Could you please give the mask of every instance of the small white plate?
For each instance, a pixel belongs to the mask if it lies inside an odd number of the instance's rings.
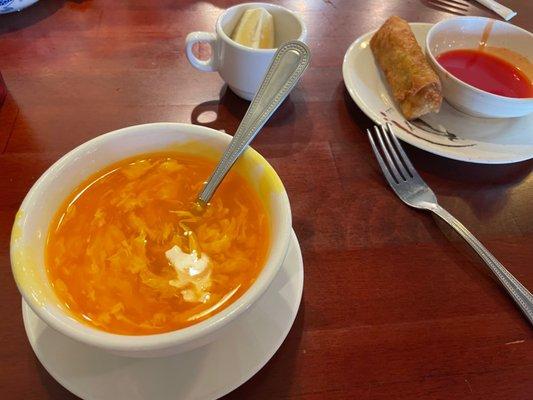
[[[214,399],[225,395],[244,383],[260,370],[281,346],[295,319],[301,299],[303,287],[303,261],[297,238],[293,231],[289,249],[282,267],[269,288],[253,308],[236,320],[220,339],[199,349],[167,358],[147,359],[124,358],[85,345],[72,340],[50,328],[36,316],[23,300],[23,317],[25,329],[33,350],[44,367],[60,384],[76,395],[86,400],[125,399],[131,400],[144,399],[156,400],[173,399]]]
[[[370,32],[361,36],[350,46],[345,55],[343,63],[343,79],[352,98],[365,114],[377,124],[392,123],[394,132],[399,138],[416,147],[444,157],[468,162],[498,164],[516,162],[533,158],[533,113],[519,118],[495,119],[471,117],[457,110],[444,101],[439,113],[426,115],[420,120],[410,122],[406,121],[389,93],[388,84],[375,61],[368,43],[374,32]],[[422,49],[425,48],[425,38],[432,24],[424,23],[411,23],[410,25],[416,38]]]

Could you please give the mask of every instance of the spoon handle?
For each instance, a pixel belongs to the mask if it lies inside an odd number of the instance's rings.
[[[208,203],[221,182],[236,161],[256,135],[292,90],[308,66],[310,59],[310,49],[301,41],[289,41],[279,47],[258,91],[252,101],[234,136],[213,173],[199,194],[198,200],[202,203]]]

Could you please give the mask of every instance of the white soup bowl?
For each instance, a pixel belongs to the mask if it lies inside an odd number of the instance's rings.
[[[61,158],[40,177],[27,194],[17,214],[12,232],[10,249],[13,274],[20,292],[33,311],[50,327],[77,341],[121,355],[135,357],[153,357],[170,355],[196,348],[214,340],[233,321],[255,303],[266,290],[279,270],[288,248],[291,229],[291,212],[287,195],[279,177],[267,161],[253,149],[248,148],[234,167],[247,179],[262,199],[270,218],[270,247],[264,267],[251,287],[231,305],[209,318],[192,326],[166,333],[138,336],[112,334],[81,323],[66,311],[55,294],[48,280],[45,263],[45,247],[50,224],[66,197],[72,193],[74,189],[91,175],[120,160],[141,154],[173,150],[214,157],[220,156],[232,138],[228,135],[206,127],[175,123],[155,123],[129,127],[99,136],[79,146]]]

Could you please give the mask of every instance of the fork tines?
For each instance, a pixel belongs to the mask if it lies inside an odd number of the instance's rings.
[[[381,168],[388,182],[393,188],[397,185],[412,179],[420,179],[420,178],[400,144],[398,140],[392,132],[389,124],[374,127],[374,133],[371,129],[367,129],[367,133],[372,147]]]
[[[439,9],[445,11],[450,12],[456,14],[460,14],[465,15],[469,10],[470,5],[464,0],[426,0],[428,4],[430,4]]]

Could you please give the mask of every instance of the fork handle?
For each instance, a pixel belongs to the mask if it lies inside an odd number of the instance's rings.
[[[514,17],[517,13],[514,11],[493,0],[475,0],[479,3],[498,14],[499,15],[504,19],[507,21]]]
[[[458,232],[483,260],[496,277],[523,312],[533,326],[533,296],[483,245],[465,226],[446,210],[437,204],[429,209],[445,221]]]

